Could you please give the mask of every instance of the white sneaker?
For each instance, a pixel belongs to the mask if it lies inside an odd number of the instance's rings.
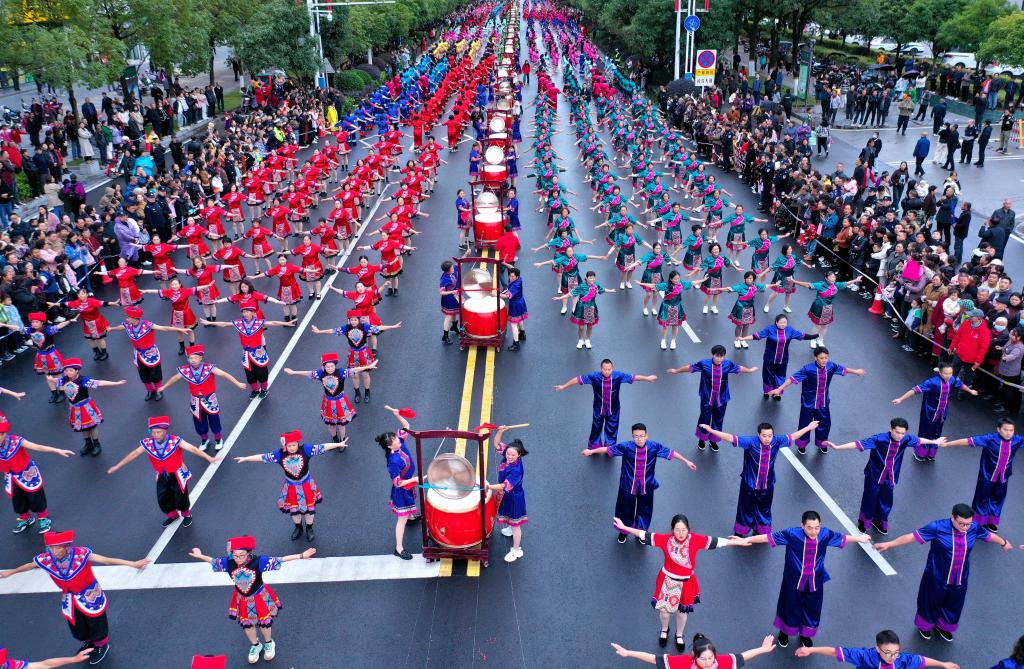
[[[670,348],[671,350],[675,350],[676,348],[676,341],[674,338],[670,343]]]
[[[276,654],[276,644],[274,640],[263,643],[263,652],[264,660],[269,661],[273,660]]]
[[[503,536],[508,537],[513,537],[513,532],[512,527],[507,525],[503,527],[500,532]]]
[[[762,310],[766,313],[767,313],[770,311],[770,307],[767,303]]]
[[[585,346],[587,349],[591,349],[592,348],[591,341],[588,339],[587,338],[584,342]]]
[[[577,344],[576,347],[578,350],[583,348],[584,344],[584,340],[583,339],[579,339]]]
[[[661,339],[660,346],[661,350],[667,350],[667,344],[665,339]]]
[[[523,557],[523,553],[522,549],[511,548],[509,552],[506,555],[504,559],[507,563],[511,563],[516,561],[518,559]]]
[[[647,317],[648,316],[650,315],[650,312],[648,308],[644,306],[643,311],[643,316]]]
[[[626,282],[626,288],[628,289],[632,289],[633,287],[632,283],[630,282]]]
[[[561,307],[560,314],[562,314],[563,315],[567,313],[567,305],[563,304],[562,309]]]
[[[814,338],[813,338],[809,341],[809,345],[812,349],[816,347],[816,341],[818,341]]]
[[[748,342],[746,341],[740,341],[741,345],[744,349],[748,349],[749,347]]]
[[[257,643],[257,644],[250,646],[248,654],[248,664],[255,664],[259,661],[260,655],[262,648],[261,644]]]
[[[734,347],[735,349],[739,349],[743,346],[741,346],[742,342],[738,339],[734,341]]]
[[[620,290],[624,290],[625,288],[625,284],[624,282],[620,282],[619,287]]]
[[[709,313],[709,309],[708,305],[704,305],[702,311],[703,314],[707,314]]]
[[[792,313],[792,309],[790,307],[786,306],[782,310],[786,313]]]
[[[713,314],[718,314],[719,312],[717,306],[711,306],[711,310]]]

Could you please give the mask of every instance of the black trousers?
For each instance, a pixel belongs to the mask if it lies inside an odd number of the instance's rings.
[[[155,383],[159,384],[162,380],[162,368],[161,363],[151,367],[139,364],[137,368],[139,377],[143,384],[150,384]]]
[[[35,491],[29,492],[22,489],[16,484],[12,483],[12,504],[16,514],[21,515],[31,512],[36,514],[45,512],[47,509],[47,502],[44,489],[42,487]]]
[[[251,384],[267,383],[269,378],[269,366],[263,366],[251,365],[249,369],[244,370],[247,383]]]
[[[95,617],[91,617],[84,614],[81,611],[75,610],[74,618],[74,622],[69,622],[69,626],[73,637],[80,642],[88,642],[96,646],[106,645],[108,636],[108,620],[105,612]]]
[[[163,472],[156,478],[156,492],[158,504],[161,511],[166,514],[176,511],[187,511],[191,508],[188,487],[182,490],[175,475]]]
[[[926,157],[915,157],[915,169],[914,174],[916,175],[920,174],[924,174],[924,169],[923,171],[922,165]]]
[[[905,116],[902,115],[898,117],[896,131],[905,134],[909,123],[910,117],[909,115]]]

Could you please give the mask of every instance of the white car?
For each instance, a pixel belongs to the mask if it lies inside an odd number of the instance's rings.
[[[972,70],[976,68],[978,64],[974,54],[967,52],[944,52],[941,57],[941,62],[946,65],[953,67],[960,66]]]
[[[1006,65],[999,63],[990,63],[985,69],[986,73],[993,76],[1002,75],[1017,77],[1024,76],[1024,67],[1017,67]]]

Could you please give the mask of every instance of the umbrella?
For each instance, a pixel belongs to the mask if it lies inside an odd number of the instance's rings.
[[[895,70],[895,65],[887,64],[874,64],[869,67],[870,70],[883,71],[888,71]]]
[[[919,76],[920,72],[916,70],[909,70],[905,72],[904,72],[902,76],[904,77],[908,77],[912,76],[915,77]]]

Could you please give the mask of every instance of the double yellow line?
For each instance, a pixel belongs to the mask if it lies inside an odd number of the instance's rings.
[[[467,431],[479,425],[490,422],[493,404],[494,374],[496,351],[494,347],[473,346],[468,349],[457,429],[461,431]],[[471,420],[477,364],[481,347],[485,349],[484,362],[484,377],[480,394],[479,421],[471,425]],[[449,558],[441,559],[440,576],[447,577],[452,575],[453,560]],[[480,573],[480,563],[476,559],[467,562],[467,577],[478,577]],[[454,451],[457,455],[466,457],[466,440],[456,439]],[[482,462],[475,463],[478,468],[482,466],[486,478],[490,443],[485,445]],[[493,276],[493,285],[498,286],[498,271],[496,267]],[[490,250],[484,250],[483,257],[490,257]]]

